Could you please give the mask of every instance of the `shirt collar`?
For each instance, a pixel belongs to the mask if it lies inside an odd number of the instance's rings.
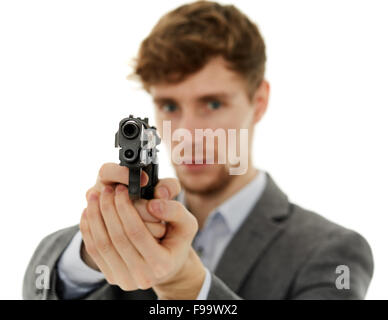
[[[259,171],[255,178],[245,186],[215,209],[209,214],[204,226],[219,213],[223,217],[230,232],[235,233],[241,225],[252,209],[254,205],[260,198],[265,188],[267,180],[266,173],[262,170]],[[178,195],[177,200],[185,205],[184,190]]]

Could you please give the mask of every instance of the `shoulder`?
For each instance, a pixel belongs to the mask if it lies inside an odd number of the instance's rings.
[[[285,227],[283,235],[284,241],[288,243],[288,249],[300,258],[304,265],[311,263],[323,264],[327,263],[340,265],[343,264],[355,267],[357,269],[362,268],[367,274],[372,275],[374,267],[372,250],[367,240],[358,232],[340,225],[328,219],[313,211],[304,208],[290,202],[290,215]]]
[[[286,224],[285,235],[294,239],[302,239],[306,244],[310,243],[314,246],[324,243],[328,243],[332,240],[347,240],[355,245],[363,244],[369,246],[365,238],[357,232],[340,225],[334,222],[311,210],[306,209],[294,203],[290,203],[290,211],[288,220]]]
[[[40,242],[35,252],[43,250],[54,247],[63,247],[65,244],[66,246],[78,231],[79,230],[79,226],[78,225],[74,225],[74,226],[64,228],[56,231],[44,237]]]
[[[296,267],[296,276],[293,283],[292,296],[302,298],[323,298],[360,299],[364,298],[372,276],[374,267],[372,251],[366,239],[359,233],[335,223],[312,211],[290,203],[291,209],[289,219],[284,231],[284,239],[288,244],[288,249],[297,260]],[[350,275],[351,290],[336,290],[335,285],[338,274],[344,266],[349,271]],[[313,290],[307,290],[313,284],[317,288]]]

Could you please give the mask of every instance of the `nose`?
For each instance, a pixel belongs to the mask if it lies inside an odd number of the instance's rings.
[[[187,108],[182,114],[179,123],[179,128],[186,129],[190,134],[191,138],[184,143],[191,144],[192,152],[195,152],[200,146],[205,147],[204,142],[204,137],[198,134],[196,136],[195,131],[197,129],[207,129],[207,124],[206,119],[199,114],[195,112],[195,108]]]
[[[201,117],[196,114],[193,110],[189,110],[192,108],[187,108],[189,109],[184,111],[180,120],[179,127],[188,130],[192,134],[193,138],[195,134],[195,129],[201,129],[205,128],[205,120]]]

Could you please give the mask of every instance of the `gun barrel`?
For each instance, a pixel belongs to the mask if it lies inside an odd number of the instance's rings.
[[[128,139],[133,139],[139,135],[140,129],[138,125],[135,121],[131,120],[129,120],[125,122],[122,127],[122,132],[124,136]]]

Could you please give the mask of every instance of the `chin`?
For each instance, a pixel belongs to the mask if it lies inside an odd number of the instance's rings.
[[[210,194],[218,191],[226,186],[232,177],[227,172],[224,165],[206,165],[199,167],[195,167],[184,165],[176,165],[175,169],[177,176],[184,190],[185,190],[191,193],[200,194]]]

